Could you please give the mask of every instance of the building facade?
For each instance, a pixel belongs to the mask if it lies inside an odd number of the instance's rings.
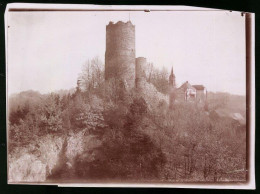
[[[205,103],[207,99],[207,92],[206,88],[202,85],[191,85],[187,80],[186,82],[182,84],[178,89],[177,87],[176,94],[176,100],[180,102],[183,101],[187,102],[192,102]]]

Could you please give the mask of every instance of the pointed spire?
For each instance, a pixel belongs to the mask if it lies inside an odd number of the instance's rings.
[[[171,73],[169,77],[169,82],[170,86],[175,87],[175,76],[173,72],[173,67],[172,65]]]

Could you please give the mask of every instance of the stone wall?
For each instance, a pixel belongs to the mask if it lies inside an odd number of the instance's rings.
[[[137,59],[136,57],[135,68],[135,78],[136,88],[141,88],[142,84],[145,80],[145,68],[147,64],[147,62],[146,58],[142,57],[138,57]]]
[[[107,80],[110,78],[116,77],[117,79],[121,79],[128,85],[126,86],[131,88],[134,87],[135,75],[135,26],[129,21],[125,23],[120,21],[115,24],[111,22],[106,26],[106,42],[105,65],[105,79]]]

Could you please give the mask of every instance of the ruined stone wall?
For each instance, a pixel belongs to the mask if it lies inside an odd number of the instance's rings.
[[[135,26],[129,21],[125,23],[120,21],[115,24],[111,22],[106,26],[106,42],[105,65],[105,79],[107,80],[111,78],[115,78],[121,80],[130,88],[134,87],[135,79]]]
[[[141,88],[142,84],[145,80],[145,68],[147,64],[147,62],[146,58],[142,57],[138,57],[137,59],[136,57],[135,64],[135,80],[136,86],[137,88]]]

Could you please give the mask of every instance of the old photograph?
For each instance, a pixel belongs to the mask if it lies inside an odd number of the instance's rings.
[[[76,184],[101,183],[132,184],[206,184],[243,185],[249,181],[249,153],[250,149],[248,121],[247,97],[248,95],[246,49],[246,15],[240,12],[219,10],[205,11],[178,10],[174,11],[154,10],[93,10],[89,11],[47,10],[33,10],[14,9],[9,11],[6,17],[7,63],[7,97],[8,183]]]

